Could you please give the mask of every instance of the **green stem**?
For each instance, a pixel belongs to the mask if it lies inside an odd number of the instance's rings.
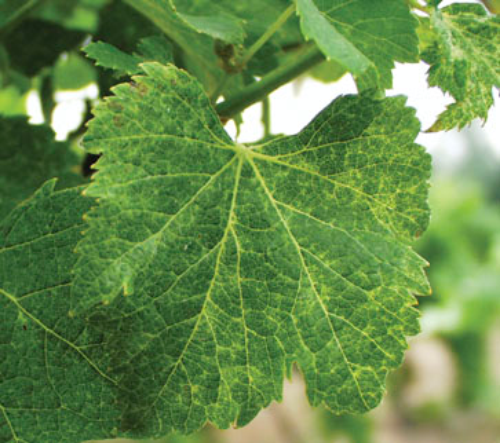
[[[223,121],[231,118],[236,114],[242,111],[253,104],[261,101],[272,92],[307,71],[312,67],[325,60],[324,56],[316,46],[311,46],[304,50],[302,54],[296,56],[294,60],[276,69],[264,77],[258,82],[252,84],[216,106],[216,110]]]
[[[270,114],[270,101],[269,96],[266,96],[262,102],[262,121],[261,119],[264,129],[264,137],[266,138],[270,136],[271,135]]]
[[[240,63],[243,68],[253,57],[265,44],[286,22],[293,14],[295,11],[295,3],[291,4],[278,18],[266,31],[248,50]]]
[[[229,79],[229,73],[225,72],[224,72],[223,76],[219,83],[212,94],[210,95],[210,99],[212,103],[215,103],[220,96]]]
[[[45,73],[41,79],[40,92],[40,96],[43,116],[46,124],[50,126],[52,119],[52,113],[54,109],[56,104],[54,98],[54,93],[52,75],[49,73]]]

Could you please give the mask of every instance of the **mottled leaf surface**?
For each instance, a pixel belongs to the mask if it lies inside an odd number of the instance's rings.
[[[63,177],[59,185],[64,187],[76,184],[81,180],[77,171],[72,171],[72,168],[78,169],[78,156],[71,151],[68,144],[54,141],[54,131],[44,126],[36,126],[30,125],[25,117],[0,117],[0,221],[19,202],[29,197],[47,180],[54,177]]]
[[[490,108],[493,104],[493,88],[500,88],[500,17],[488,15],[483,6],[475,4],[457,4],[431,12],[430,24],[435,33],[435,42],[422,54],[422,58],[430,64],[428,79],[430,86],[438,86],[444,91],[452,95],[455,100],[438,118],[431,131],[449,130],[455,127],[462,128],[476,118],[486,119]]]
[[[338,62],[357,77],[360,85],[364,87],[376,87],[390,88],[392,84],[392,70],[395,61],[404,62],[414,62],[418,60],[418,39],[416,34],[417,20],[412,16],[406,2],[402,0],[350,0],[297,0],[297,9],[301,19],[302,31],[306,37],[315,41],[328,59]]]
[[[76,257],[74,250],[83,228],[82,215],[90,209],[91,199],[83,197],[80,188],[54,192],[55,181],[43,185],[33,198],[16,208],[0,225],[0,441],[16,443],[76,443],[96,437],[112,436],[112,429],[118,427],[120,411],[117,407],[117,390],[114,382],[104,373],[106,358],[95,345],[102,342],[102,337],[91,332],[85,321],[69,317],[71,273]]]
[[[97,165],[98,172],[85,194],[96,197],[100,203],[87,214],[88,226],[78,249],[79,257],[72,292],[72,312],[78,314],[98,305],[107,306],[107,314],[97,323],[112,333],[107,339],[106,355],[114,362],[110,374],[127,392],[121,431],[137,435],[160,435],[172,430],[193,431],[209,420],[220,427],[245,424],[272,401],[281,399],[283,379],[296,361],[306,380],[308,397],[313,405],[325,404],[335,412],[360,412],[375,407],[382,397],[387,372],[400,364],[406,345],[405,337],[419,330],[414,294],[427,294],[429,289],[422,268],[425,262],[410,249],[409,242],[426,228],[428,220],[427,195],[430,161],[423,148],[413,143],[420,124],[401,96],[377,101],[351,95],[337,99],[299,134],[252,146],[236,145],[226,134],[199,83],[178,68],[144,63],[145,74],[114,89],[115,95],[99,105],[84,142],[90,152],[103,154]]]

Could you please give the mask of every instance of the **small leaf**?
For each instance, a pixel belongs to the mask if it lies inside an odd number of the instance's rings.
[[[112,69],[120,77],[133,75],[141,72],[140,63],[147,61],[157,61],[166,64],[173,61],[172,49],[170,43],[163,37],[158,36],[142,39],[138,45],[138,53],[130,55],[124,52],[110,44],[103,42],[99,42],[91,43],[82,49],[87,56],[95,61],[96,65],[105,68]]]
[[[105,68],[111,69],[117,72],[120,76],[137,74],[142,70],[138,67],[141,62],[141,57],[134,55],[130,55],[105,42],[94,42],[96,43],[91,43],[82,49],[88,57],[94,60],[96,65]]]
[[[486,120],[489,109],[493,104],[492,88],[500,88],[500,17],[488,15],[483,6],[475,4],[456,4],[432,12],[430,24],[435,33],[435,42],[425,50],[421,57],[430,65],[428,80],[431,86],[439,86],[442,90],[451,94],[455,100],[438,118],[430,130],[431,132],[451,129],[455,127],[462,128],[468,124],[475,118]]]
[[[302,31],[306,37],[314,40],[327,58],[338,62],[360,80],[359,84],[365,89],[372,87],[390,88],[392,84],[392,70],[395,61],[406,62],[418,62],[418,39],[416,33],[417,21],[412,15],[406,3],[401,0],[355,0],[346,2],[342,0],[323,2],[316,0],[296,0],[298,12],[301,18]]]
[[[422,268],[426,263],[411,250],[408,243],[428,225],[427,193],[431,159],[414,141],[420,124],[401,96],[378,101],[358,95],[338,98],[299,134],[251,146],[235,144],[226,133],[201,87],[191,76],[171,66],[146,63],[144,75],[135,77],[133,85],[121,85],[99,106],[83,143],[90,152],[103,154],[97,165],[98,172],[85,193],[99,199],[99,204],[87,214],[88,228],[78,248],[79,258],[71,297],[77,314],[104,303],[110,312],[101,322],[107,331],[117,331],[104,341],[127,345],[101,351],[120,364],[111,368],[112,378],[119,379],[129,394],[122,432],[138,436],[157,436],[172,430],[192,432],[209,420],[219,427],[243,426],[272,401],[282,399],[283,379],[296,361],[305,377],[309,399],[313,405],[324,404],[337,413],[366,411],[380,402],[387,372],[400,364],[406,345],[405,336],[418,332],[418,315],[413,294],[428,294],[429,288]]]

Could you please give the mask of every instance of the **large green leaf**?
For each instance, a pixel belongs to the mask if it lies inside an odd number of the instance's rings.
[[[54,192],[55,180],[44,185],[34,197],[15,209],[0,225],[0,441],[16,443],[76,443],[97,437],[112,436],[117,430],[121,413],[118,406],[119,390],[113,380],[105,374],[107,359],[100,351],[101,336],[92,331],[89,322],[67,316],[71,303],[70,295],[71,271],[76,259],[74,249],[83,229],[82,215],[89,210],[92,200],[81,195],[82,188]]]
[[[416,30],[418,22],[412,15],[406,2],[402,0],[354,0],[350,1],[338,0],[296,0],[304,35],[316,42],[327,58],[339,63],[356,76],[363,87],[379,86],[385,88],[390,88],[392,84],[392,70],[395,61],[404,62],[418,62],[418,41]]]
[[[72,168],[76,168],[79,162],[78,156],[72,151],[67,143],[54,141],[54,131],[44,126],[37,126],[29,125],[25,117],[0,117],[0,220],[19,202],[31,196],[33,192],[47,180],[57,176],[62,178],[60,185],[64,187],[78,183],[81,179],[77,171],[72,171]]]
[[[462,128],[478,117],[486,120],[489,108],[493,105],[492,88],[500,88],[500,17],[488,15],[483,6],[475,4],[456,4],[431,13],[430,25],[436,34],[436,41],[422,55],[423,59],[430,64],[428,81],[431,86],[439,86],[442,90],[451,94],[455,100],[438,118],[431,131],[449,130],[455,127]]]
[[[325,404],[336,413],[365,411],[379,404],[387,372],[400,364],[406,344],[405,336],[419,331],[414,294],[427,294],[428,286],[422,268],[425,262],[412,251],[408,243],[425,229],[428,221],[427,195],[430,161],[423,148],[413,143],[420,124],[401,96],[376,102],[364,96],[340,97],[297,135],[254,146],[237,145],[227,136],[200,85],[184,71],[154,63],[143,64],[145,75],[134,78],[134,85],[121,84],[97,109],[84,142],[89,152],[103,153],[86,194],[97,197],[99,204],[87,215],[88,225],[84,239],[78,246],[79,257],[71,299],[74,316],[100,304],[110,308],[98,323],[113,334],[105,339],[105,354],[115,363],[108,372],[127,392],[121,431],[142,435],[159,435],[173,429],[186,432],[200,428],[208,419],[220,427],[245,424],[273,400],[281,400],[283,379],[296,361],[304,375],[311,404]]]

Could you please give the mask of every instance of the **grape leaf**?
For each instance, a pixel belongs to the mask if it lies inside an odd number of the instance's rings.
[[[390,88],[392,84],[392,70],[395,61],[406,62],[418,62],[418,40],[416,32],[418,22],[412,15],[405,1],[399,0],[380,0],[375,2],[370,0],[354,0],[350,1],[338,0],[327,1],[315,0],[297,0],[297,9],[301,19],[302,30],[305,36],[314,40],[327,58],[338,62],[357,77],[359,84],[366,88],[377,86],[384,88]]]
[[[25,117],[0,117],[0,138],[2,142],[0,146],[0,221],[20,201],[31,196],[33,192],[47,180],[56,176],[63,178],[58,186],[64,187],[78,184],[81,179],[78,174],[70,170],[79,163],[78,156],[70,150],[68,144],[54,141],[54,131],[44,126],[37,126],[29,125]]]
[[[420,124],[401,96],[377,101],[364,96],[339,97],[299,134],[248,147],[233,142],[224,130],[201,86],[187,72],[150,62],[142,65],[146,75],[134,77],[134,85],[121,84],[96,110],[83,144],[91,153],[103,153],[86,194],[98,198],[99,204],[87,214],[88,228],[77,250],[80,256],[75,269],[72,313],[78,315],[101,303],[110,309],[101,322],[116,333],[105,353],[118,363],[110,373],[130,395],[121,430],[125,433],[154,436],[172,430],[193,431],[209,420],[220,427],[245,424],[272,401],[281,399],[283,379],[296,361],[304,375],[311,404],[324,404],[337,413],[366,411],[380,402],[387,372],[400,364],[406,344],[405,336],[419,331],[414,294],[427,294],[429,289],[422,268],[426,262],[413,252],[408,243],[425,229],[428,221],[427,192],[431,159],[414,141]]]
[[[500,17],[488,15],[483,6],[475,4],[456,4],[431,12],[430,26],[436,33],[436,41],[423,52],[422,57],[430,66],[428,78],[430,86],[439,86],[442,90],[451,94],[455,100],[437,119],[430,131],[448,130],[455,127],[462,128],[478,117],[486,121],[489,109],[493,104],[492,88],[500,88]]]
[[[96,65],[101,67],[110,69],[116,71],[120,76],[131,75],[141,72],[139,65],[142,61],[140,57],[136,55],[127,54],[114,46],[104,42],[97,42],[91,43],[82,49],[88,57],[94,60]]]
[[[82,49],[88,57],[96,61],[95,65],[114,70],[120,76],[124,76],[136,74],[142,72],[139,64],[146,61],[157,61],[166,64],[173,61],[172,49],[170,43],[164,38],[160,36],[155,36],[143,39],[138,43],[138,54],[128,54],[110,44],[102,42],[91,43]]]
[[[55,180],[45,184],[32,198],[15,209],[0,225],[0,441],[18,443],[71,443],[111,434],[110,428],[118,426],[120,412],[116,407],[116,385],[103,371],[105,357],[94,352],[101,337],[94,335],[83,320],[69,317],[71,270],[76,259],[74,248],[81,237],[82,217],[92,203],[91,199],[83,197],[80,188],[54,192]],[[96,361],[100,358],[100,366]]]

